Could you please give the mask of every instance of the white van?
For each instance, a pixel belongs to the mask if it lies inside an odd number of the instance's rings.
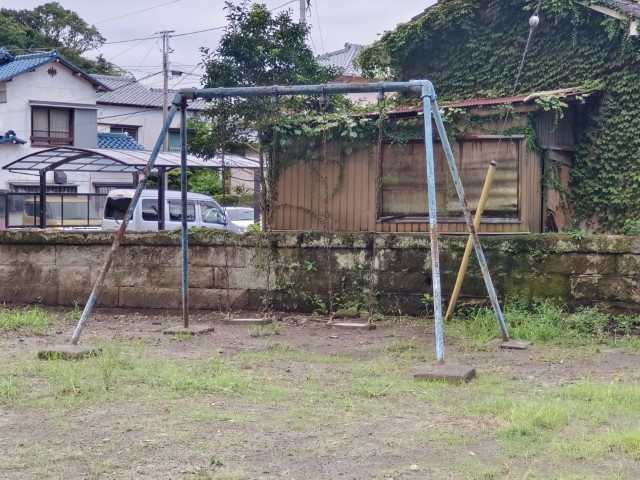
[[[187,215],[188,227],[225,229],[240,234],[238,227],[229,222],[222,207],[212,198],[203,194],[187,193]],[[158,190],[146,190],[141,191],[141,196],[128,224],[128,230],[135,231],[151,231],[158,230]],[[116,189],[109,192],[104,209],[102,224],[102,230],[118,230],[133,196],[135,189]],[[182,212],[180,191],[165,191],[165,229],[170,230],[181,227]]]

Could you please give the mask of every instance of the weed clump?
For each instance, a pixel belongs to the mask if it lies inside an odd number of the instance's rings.
[[[540,344],[568,346],[584,345],[592,343],[604,343],[610,339],[631,335],[640,324],[640,315],[635,316],[623,315],[616,317],[607,314],[594,307],[583,307],[570,314],[565,308],[546,301],[540,301],[532,304],[520,299],[509,299],[505,302],[503,313],[511,337],[525,339]],[[497,321],[493,310],[488,307],[473,307],[456,316],[450,330],[454,335],[470,337],[479,342],[485,342],[497,336]]]
[[[17,308],[12,309],[6,308],[0,309],[0,333],[11,331],[25,331],[37,334],[44,334],[50,326],[57,322],[58,318],[54,315],[49,313],[39,306],[31,306],[33,307]]]

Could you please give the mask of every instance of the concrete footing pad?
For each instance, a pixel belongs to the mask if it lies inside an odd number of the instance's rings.
[[[341,322],[336,323],[332,323],[328,324],[331,328],[337,328],[355,330],[364,330],[369,331],[378,329],[376,325],[372,323],[363,323]]]
[[[213,326],[191,326],[187,327],[181,326],[177,326],[175,327],[171,327],[163,331],[164,334],[177,335],[183,334],[184,335],[200,335],[215,331]]]
[[[523,340],[519,340],[511,339],[506,341],[501,338],[498,338],[491,341],[490,344],[497,346],[503,349],[526,350],[531,343],[531,342]]]
[[[49,360],[60,359],[70,360],[83,358],[89,356],[95,356],[101,354],[101,349],[96,347],[66,344],[63,345],[55,345],[43,350],[39,351],[37,355],[39,359]]]
[[[430,367],[414,375],[414,380],[419,381],[445,381],[443,382],[458,384],[467,382],[476,377],[476,371],[474,367],[455,365],[443,364]]]
[[[274,321],[270,318],[242,318],[238,319],[234,318],[223,319],[223,324],[234,325],[265,325],[270,324]]]

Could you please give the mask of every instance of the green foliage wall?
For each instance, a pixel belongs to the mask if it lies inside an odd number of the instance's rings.
[[[0,8],[0,48],[4,48],[17,54],[21,54],[40,49],[56,49],[68,60],[90,73],[113,75],[122,75],[122,70],[115,65],[107,61],[101,54],[94,60],[82,56],[88,51],[94,50],[104,44],[105,39],[94,25],[90,25],[75,12],[66,9],[56,2],[50,2],[39,5],[32,10],[25,9],[19,10],[4,8]],[[13,2],[16,6],[20,6],[20,2]]]
[[[578,220],[595,218],[601,230],[619,230],[627,218],[640,219],[640,204],[637,200],[640,189],[640,152],[638,135],[640,119],[640,40],[628,36],[628,23],[605,16],[571,0],[542,0],[539,27],[534,32],[518,88],[518,94],[583,85],[604,87],[602,98],[590,106],[588,116],[583,119],[578,151],[572,171],[572,205]],[[373,75],[387,74],[397,79],[428,78],[433,82],[441,99],[448,100],[511,95],[529,31],[528,20],[538,2],[529,0],[445,0],[432,9],[420,20],[402,25],[365,51],[359,60],[366,74]]]

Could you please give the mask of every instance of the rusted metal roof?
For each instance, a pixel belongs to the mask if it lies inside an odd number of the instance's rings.
[[[552,94],[558,98],[565,100],[570,101],[579,96],[593,93],[593,90],[576,90],[574,91],[564,92],[558,91],[540,92],[532,93],[527,95],[511,96],[492,98],[481,98],[469,99],[444,103],[439,106],[449,108],[463,108],[489,106],[523,103],[528,103],[542,96]],[[421,112],[424,108],[420,105],[402,106],[397,106],[391,113],[408,113]]]
[[[487,98],[471,99],[448,103],[443,105],[450,108],[459,108],[479,106],[484,106],[497,105],[518,103],[523,102],[526,96],[507,96],[509,97],[491,98]]]

